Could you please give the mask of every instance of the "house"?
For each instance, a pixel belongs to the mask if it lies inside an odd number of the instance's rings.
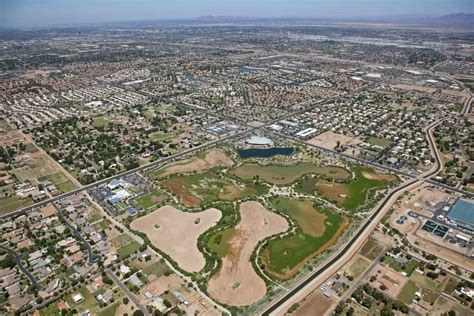
[[[78,293],[74,295],[73,294],[72,298],[75,303],[79,303],[83,301],[84,299],[84,297],[79,293]]]
[[[136,274],[133,274],[129,279],[131,283],[138,287],[141,287],[143,284],[143,282],[138,278]]]

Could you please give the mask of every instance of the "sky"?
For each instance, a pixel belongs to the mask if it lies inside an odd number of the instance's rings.
[[[467,13],[474,13],[474,0],[0,0],[0,28],[33,27],[39,27],[70,24],[80,24],[122,21],[129,21],[191,18],[210,15],[219,16],[259,17],[322,17],[327,18],[384,16],[414,14],[439,15],[462,12]]]

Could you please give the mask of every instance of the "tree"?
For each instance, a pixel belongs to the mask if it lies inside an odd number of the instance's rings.
[[[123,300],[122,299],[124,305],[126,305],[130,302],[129,301],[128,297],[124,297]]]
[[[135,312],[134,310],[133,316],[144,316],[144,313],[140,310],[136,310]]]

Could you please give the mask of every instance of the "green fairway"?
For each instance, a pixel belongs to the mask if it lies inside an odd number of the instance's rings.
[[[282,238],[278,238],[270,241],[264,251],[263,255],[267,270],[282,279],[288,279],[295,275],[299,269],[299,265],[326,249],[336,242],[343,230],[342,224],[343,220],[341,216],[326,209],[316,210],[313,208],[313,212],[320,212],[324,219],[324,229],[321,235],[317,237],[306,234],[301,226],[293,233]],[[299,211],[295,212],[286,208],[288,202],[279,204],[275,201],[271,203],[280,211],[286,213],[298,223],[305,217],[308,218],[306,212]],[[311,225],[304,224],[306,231]]]
[[[208,242],[208,246],[211,251],[212,252],[216,253],[220,258],[224,258],[227,254],[229,250],[228,247],[229,247],[228,243],[230,239],[231,239],[235,232],[235,228],[229,228],[221,231],[217,232],[210,238]]]
[[[376,173],[372,170],[362,166],[356,166],[352,168],[356,175],[355,179],[347,183],[333,183],[321,180],[317,182],[316,187],[320,194],[332,200],[340,206],[350,210],[354,210],[366,203],[369,191],[373,189],[379,189],[387,187],[387,186],[396,179],[392,176]],[[380,177],[379,180],[373,177]],[[389,181],[390,176],[393,180]],[[373,178],[369,178],[370,174]]]
[[[301,177],[306,174],[315,174],[333,179],[349,179],[351,175],[346,169],[339,167],[332,166],[320,167],[308,162],[301,162],[291,165],[268,165],[246,164],[240,166],[231,171],[231,173],[244,179],[253,179],[258,178],[273,184],[288,184],[292,183]]]
[[[121,247],[117,250],[117,255],[120,260],[121,260],[127,257],[132,254],[140,248],[140,244],[138,242],[134,241],[131,242]]]
[[[298,224],[301,228],[304,233],[313,237],[318,237],[322,236],[325,230],[325,222],[326,216],[323,212],[319,212],[313,207],[314,202],[310,201],[300,200],[293,200],[285,198],[280,197],[273,200],[272,203],[275,208],[291,216]]]
[[[419,288],[414,282],[409,280],[398,295],[397,299],[404,303],[408,305],[410,305],[415,296],[416,295],[414,294],[420,290]]]

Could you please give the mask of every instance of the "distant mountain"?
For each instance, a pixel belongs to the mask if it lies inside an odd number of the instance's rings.
[[[474,25],[474,13],[454,13],[450,14],[437,17],[428,18],[427,21],[429,23],[440,24],[461,25]]]

